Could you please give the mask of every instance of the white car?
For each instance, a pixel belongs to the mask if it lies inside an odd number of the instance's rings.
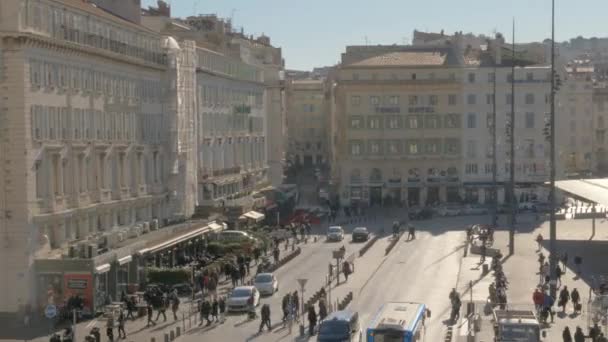
[[[271,273],[261,273],[255,276],[254,285],[261,295],[272,295],[277,292],[279,287],[277,278]]]
[[[444,206],[446,207],[440,207],[438,210],[438,214],[441,216],[447,217],[448,216],[457,216],[461,214],[461,209],[458,207],[448,206]]]
[[[234,289],[231,293],[229,297],[226,301],[227,311],[230,312],[240,312],[247,311],[258,306],[260,301],[260,294],[258,290],[253,286],[239,286]]]
[[[344,231],[342,227],[340,226],[330,226],[328,229],[327,236],[327,240],[330,241],[342,241],[344,238]]]

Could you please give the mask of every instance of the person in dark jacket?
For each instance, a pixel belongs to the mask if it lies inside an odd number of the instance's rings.
[[[121,310],[118,319],[118,338],[126,339],[125,324],[125,322],[126,320],[123,312],[121,308]]]
[[[317,321],[317,315],[313,306],[312,305],[308,307],[308,311],[309,331],[309,335],[312,336],[315,334],[315,329]]]
[[[264,304],[261,309],[261,322],[259,330],[260,334],[262,332],[265,325],[267,326],[269,332],[270,330],[271,332],[271,326],[270,315],[271,317],[270,307],[268,304]]]
[[[211,305],[208,300],[204,300],[201,304],[200,311],[201,318],[201,322],[200,325],[204,324],[203,323],[203,319],[207,321],[207,325],[211,324],[210,316],[209,318],[211,311]]]
[[[157,315],[155,321],[155,322],[158,321],[159,318],[162,314],[165,323],[167,319],[166,314],[167,303],[167,299],[164,295],[162,296],[161,296],[159,301],[159,305],[157,309]]]
[[[567,286],[563,286],[565,287],[560,291],[559,296],[559,306],[563,307],[562,308],[562,312],[565,312],[567,304],[570,299],[570,294],[568,290]]]
[[[219,322],[219,303],[217,299],[218,298],[214,298],[211,307],[212,305],[211,312],[211,318],[217,322]]]
[[[571,293],[570,296],[573,303],[574,309],[574,313],[579,313],[580,311],[580,295],[577,289],[575,288],[574,288]]]
[[[327,316],[327,306],[326,302],[324,298],[321,298],[319,301],[319,323],[323,322],[323,321]]]
[[[585,342],[585,336],[580,327],[581,326],[577,326],[576,329],[574,336],[574,342]]]
[[[156,325],[156,322],[152,319],[153,315],[153,309],[152,305],[148,303],[147,308],[147,326],[154,325]]]
[[[298,291],[294,291],[291,298],[294,306],[295,308],[295,316],[297,321],[299,321],[299,300]]]
[[[573,341],[571,333],[569,329],[570,328],[566,326],[564,329],[562,334],[563,342],[571,342]]]
[[[220,297],[218,303],[220,315],[220,323],[224,323],[224,315],[226,310],[226,306],[225,299],[222,295],[222,297]]]

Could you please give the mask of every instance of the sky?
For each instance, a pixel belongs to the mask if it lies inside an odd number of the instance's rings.
[[[516,42],[540,41],[550,37],[551,21],[551,0],[424,0],[420,1],[402,0],[167,0],[172,6],[172,17],[184,17],[197,14],[214,14],[227,18],[233,17],[234,26],[244,28],[246,34],[259,35],[263,33],[271,38],[272,45],[283,49],[283,55],[288,69],[307,70],[317,67],[337,64],[347,45],[401,44],[410,42],[414,29],[427,32],[439,32],[443,28],[447,35],[459,31],[490,35],[494,32],[502,32],[507,40],[511,42],[511,29],[513,17],[516,23]],[[580,35],[584,37],[608,37],[605,15],[608,11],[608,0],[556,0],[556,41],[564,41]],[[142,6],[156,5],[156,0],[143,0]]]

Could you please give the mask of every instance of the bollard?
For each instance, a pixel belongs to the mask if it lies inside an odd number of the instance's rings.
[[[181,333],[181,329],[178,325],[178,327],[176,327],[176,331],[175,336],[176,338],[180,337]]]
[[[185,313],[182,313],[182,323],[183,331],[187,330],[186,329],[185,322]],[[176,328],[179,329],[179,326]]]

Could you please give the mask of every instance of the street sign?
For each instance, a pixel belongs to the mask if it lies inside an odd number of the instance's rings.
[[[44,311],[45,315],[46,318],[51,319],[57,316],[57,308],[55,305],[51,304],[50,304],[46,306]]]
[[[304,288],[307,282],[307,279],[303,278],[305,279],[297,279],[298,282],[302,289],[303,288]]]

